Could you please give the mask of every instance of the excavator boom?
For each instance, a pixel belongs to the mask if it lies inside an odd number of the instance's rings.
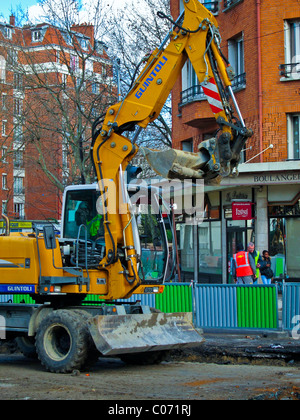
[[[109,214],[109,200],[117,200],[117,209],[126,204],[118,202],[119,174],[125,170],[128,164],[138,151],[137,145],[124,136],[124,132],[133,131],[137,125],[138,130],[145,128],[158,117],[167,98],[180,74],[188,58],[192,64],[219,127],[218,134],[213,138],[200,143],[198,153],[188,153],[172,149],[165,151],[143,150],[144,155],[157,173],[166,178],[184,179],[188,178],[209,180],[218,176],[229,176],[237,167],[240,157],[240,153],[247,139],[253,133],[246,127],[231,88],[232,69],[220,50],[220,37],[218,24],[214,16],[197,0],[185,0],[184,10],[176,21],[159,12],[160,17],[172,20],[173,27],[160,46],[148,56],[144,67],[124,99],[108,109],[101,129],[97,131],[93,141],[92,154],[100,190],[104,193],[110,189],[108,179],[113,181],[114,186],[118,185],[116,193],[117,197],[106,193],[107,199],[104,204],[107,250],[111,251],[106,257],[106,263],[109,267],[116,262],[116,245],[124,240],[128,251],[128,272],[134,284],[138,283],[137,268],[138,259],[133,239],[130,209],[121,216],[117,214]],[[234,107],[230,104],[231,97]],[[238,116],[233,116],[235,110]]]

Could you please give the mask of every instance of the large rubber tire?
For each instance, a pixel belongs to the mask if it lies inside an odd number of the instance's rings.
[[[33,337],[24,336],[20,336],[15,339],[15,341],[17,345],[20,352],[26,357],[32,359],[37,359],[37,355],[36,351],[35,342]]]
[[[48,371],[56,373],[68,373],[77,370],[81,370],[87,361],[88,357],[90,339],[88,330],[86,324],[76,312],[71,310],[56,310],[51,313],[41,322],[36,335],[36,350],[39,358],[42,364]]]

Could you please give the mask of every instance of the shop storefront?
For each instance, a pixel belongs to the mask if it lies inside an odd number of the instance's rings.
[[[179,237],[179,250],[181,257],[181,264],[182,280],[187,281],[194,280],[200,283],[231,283],[230,263],[232,256],[235,252],[237,243],[242,242],[245,248],[250,241],[255,243],[256,248],[260,251],[269,250],[272,261],[272,268],[276,279],[285,279],[289,281],[295,281],[300,279],[300,255],[298,251],[300,234],[300,163],[296,161],[255,164],[242,164],[239,168],[240,172],[238,178],[224,178],[218,186],[205,186],[205,209],[203,222],[195,226],[187,226],[183,223],[177,226]],[[234,203],[248,203],[251,213],[236,220],[233,216],[232,211]]]

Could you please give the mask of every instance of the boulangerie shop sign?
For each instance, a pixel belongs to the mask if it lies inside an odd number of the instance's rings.
[[[232,202],[232,220],[248,220],[252,219],[252,203],[250,202]]]

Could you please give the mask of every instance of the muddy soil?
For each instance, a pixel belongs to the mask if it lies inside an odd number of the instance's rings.
[[[101,359],[87,372],[74,372],[70,374],[53,374],[45,371],[38,361],[32,361],[19,354],[0,354],[0,400],[9,400],[91,400],[116,401],[127,400],[132,401],[133,405],[139,405],[138,400],[147,400],[151,402],[162,400],[172,400],[175,404],[200,400],[239,400],[260,399],[265,400],[300,399],[300,368],[297,364],[279,366],[244,364],[221,364],[179,360],[170,360],[159,365],[149,366],[128,366],[116,358],[108,359]],[[106,402],[107,411],[110,406]]]

